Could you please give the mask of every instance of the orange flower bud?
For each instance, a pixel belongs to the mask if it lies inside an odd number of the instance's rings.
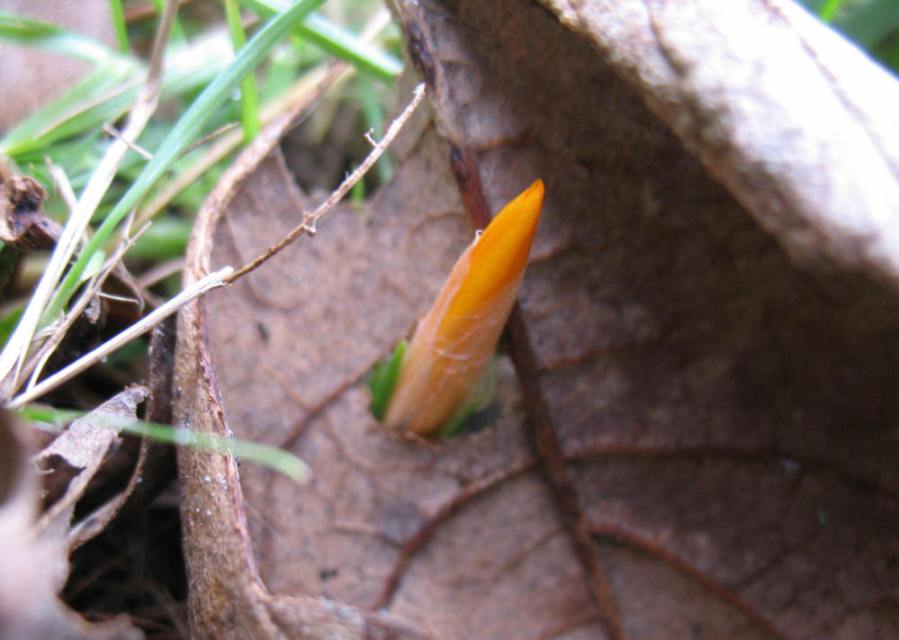
[[[421,435],[433,435],[446,425],[466,403],[483,369],[495,351],[498,340],[515,301],[539,221],[545,186],[538,180],[503,208],[458,259],[432,307],[420,322],[403,358],[396,383],[386,411],[385,424],[391,428],[406,429]]]

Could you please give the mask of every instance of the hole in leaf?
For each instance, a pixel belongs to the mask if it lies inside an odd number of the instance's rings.
[[[497,392],[497,377],[503,361],[509,361],[504,355],[496,354],[485,368],[467,400],[441,430],[437,431],[436,438],[447,439],[478,432],[496,423],[502,415],[502,409]],[[369,386],[372,396],[369,408],[372,414],[379,422],[383,421],[398,378],[401,365],[408,345],[407,341],[401,341],[390,356],[381,361],[375,366],[369,379]]]

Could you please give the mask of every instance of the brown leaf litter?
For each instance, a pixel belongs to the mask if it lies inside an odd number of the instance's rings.
[[[143,634],[122,617],[99,623],[90,623],[58,600],[57,595],[62,589],[69,574],[69,556],[74,549],[104,529],[124,503],[140,475],[140,465],[135,470],[132,482],[119,493],[86,515],[73,519],[77,502],[84,497],[92,479],[96,477],[112,448],[118,440],[118,430],[110,426],[109,421],[134,418],[136,406],[145,397],[145,390],[138,386],[121,393],[94,411],[75,421],[45,449],[32,459],[21,441],[19,427],[7,416],[0,432],[2,459],[0,487],[0,544],[4,550],[3,569],[0,573],[0,633],[4,638],[47,638],[112,639],[142,638]],[[74,470],[65,492],[42,513],[38,514],[39,496],[35,467],[39,464],[49,465],[44,474],[65,473],[66,468]]]
[[[51,249],[56,244],[61,232],[61,225],[48,217],[41,211],[41,203],[47,194],[39,183],[29,176],[13,175],[6,166],[0,164],[0,241],[22,252]]]
[[[889,637],[899,631],[895,600],[899,588],[895,363],[899,354],[899,318],[889,231],[876,227],[876,200],[861,198],[850,216],[843,207],[868,179],[881,180],[895,163],[895,136],[875,145],[870,135],[851,149],[880,169],[846,173],[826,150],[884,120],[840,95],[853,64],[892,92],[896,83],[869,71],[842,42],[776,3],[750,3],[706,34],[701,3],[534,3],[396,2],[413,58],[428,85],[433,119],[422,116],[397,146],[398,174],[361,213],[346,207],[272,263],[191,308],[180,318],[175,387],[179,425],[286,446],[312,465],[314,478],[308,488],[221,456],[179,452],[193,631],[198,637],[287,637],[594,638],[788,638]],[[543,221],[508,342],[518,379],[497,425],[431,448],[390,436],[369,416],[365,375],[413,326],[480,219],[539,176],[549,192]],[[241,264],[281,237],[309,206],[273,146],[285,123],[243,155],[204,207],[191,246],[187,269],[192,279],[224,264]],[[788,45],[782,64],[792,64],[856,129],[833,131],[796,114],[798,98],[777,82],[772,53],[731,38],[732,19],[762,43],[770,37]],[[812,172],[834,198],[833,203],[801,185]],[[745,101],[764,106],[762,128]]]

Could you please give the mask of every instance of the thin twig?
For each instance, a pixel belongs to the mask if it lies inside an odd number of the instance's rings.
[[[82,238],[96,209],[110,185],[123,159],[129,148],[125,141],[137,140],[158,105],[164,49],[176,14],[177,4],[176,0],[167,0],[155,41],[146,82],[129,116],[121,137],[113,142],[95,170],[71,214],[43,275],[20,321],[0,355],[0,379],[2,386],[0,397],[10,397],[17,388],[21,367],[27,357],[32,341],[54,291]]]
[[[109,136],[121,141],[129,147],[133,151],[137,153],[147,160],[152,160],[152,154],[148,151],[134,142],[127,139],[122,136],[122,133],[108,123],[103,125],[102,130]]]
[[[294,228],[277,243],[230,275],[225,282],[230,283],[257,268],[288,246],[302,235],[314,235],[317,222],[346,196],[352,188],[371,168],[387,149],[423,99],[425,94],[425,84],[421,83],[414,89],[413,98],[404,110],[391,124],[382,140],[376,143],[366,158],[341,184],[330,196],[311,213],[304,213],[302,222]]]
[[[234,270],[230,267],[226,267],[208,275],[185,289],[176,296],[137,322],[124,330],[94,350],[84,355],[42,381],[27,391],[14,398],[5,406],[9,409],[18,409],[38,398],[102,360],[132,340],[148,331],[189,302],[212,289],[225,285],[228,277]]]

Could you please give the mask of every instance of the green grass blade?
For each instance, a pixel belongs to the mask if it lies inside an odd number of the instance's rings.
[[[128,253],[131,258],[162,261],[176,258],[184,255],[193,225],[191,220],[184,218],[169,216],[155,218],[149,227],[137,240]]]
[[[403,66],[399,59],[375,47],[362,42],[352,33],[318,14],[314,14],[298,29],[298,34],[319,46],[324,50],[355,65],[361,70],[372,73],[386,80],[392,80],[402,72]]]
[[[109,0],[111,16],[119,50],[124,53],[128,53],[130,48],[122,0]]]
[[[285,450],[259,443],[209,434],[162,424],[107,415],[97,416],[99,424],[120,430],[131,435],[146,437],[154,441],[193,448],[214,453],[229,453],[239,460],[255,463],[281,473],[298,482],[302,482],[309,478],[309,468],[302,460]],[[37,405],[32,405],[17,412],[20,417],[31,422],[50,426],[52,431],[58,431],[68,422],[85,416],[85,413]]]
[[[7,40],[25,46],[34,47],[68,56],[79,58],[101,65],[122,56],[98,41],[83,35],[69,31],[55,25],[37,20],[12,14],[4,11],[0,11],[0,39]]]
[[[134,103],[147,69],[135,60],[122,58],[95,70],[68,92],[40,109],[10,131],[0,142],[0,155],[8,155],[18,160],[21,156],[43,152],[59,141],[97,129],[102,125],[117,120]],[[207,40],[194,47],[175,51],[167,61],[162,81],[161,97],[165,99],[192,91],[206,84],[225,67],[231,56],[231,47],[225,38]]]
[[[139,67],[131,64],[111,63],[95,70],[69,90],[25,119],[0,140],[0,154],[15,157],[21,154],[36,152],[56,142],[118,118],[133,100],[134,92],[122,92],[122,85],[133,77]]]
[[[177,122],[143,170],[111,211],[92,237],[66,275],[43,317],[45,322],[52,320],[61,312],[73,295],[82,274],[93,253],[99,250],[129,211],[134,208],[189,144],[198,137],[204,124],[216,109],[226,101],[234,89],[262,60],[276,43],[313,10],[322,4],[324,0],[301,0],[266,24],[240,52],[226,69],[211,82]]]
[[[255,79],[251,73],[241,82],[241,120],[245,143],[252,141],[260,130],[259,102]],[[240,10],[237,0],[224,0],[227,20],[235,53],[246,44],[246,37],[241,20]]]
[[[6,343],[19,321],[24,310],[24,305],[18,305],[4,316],[0,320],[0,348],[5,347]]]
[[[351,63],[361,70],[369,72],[385,80],[392,80],[401,73],[403,66],[400,60],[376,47],[363,42],[355,35],[318,14],[313,14],[294,30],[297,35],[315,44],[327,52]],[[241,3],[262,17],[268,17],[287,6],[285,0],[240,0]]]

